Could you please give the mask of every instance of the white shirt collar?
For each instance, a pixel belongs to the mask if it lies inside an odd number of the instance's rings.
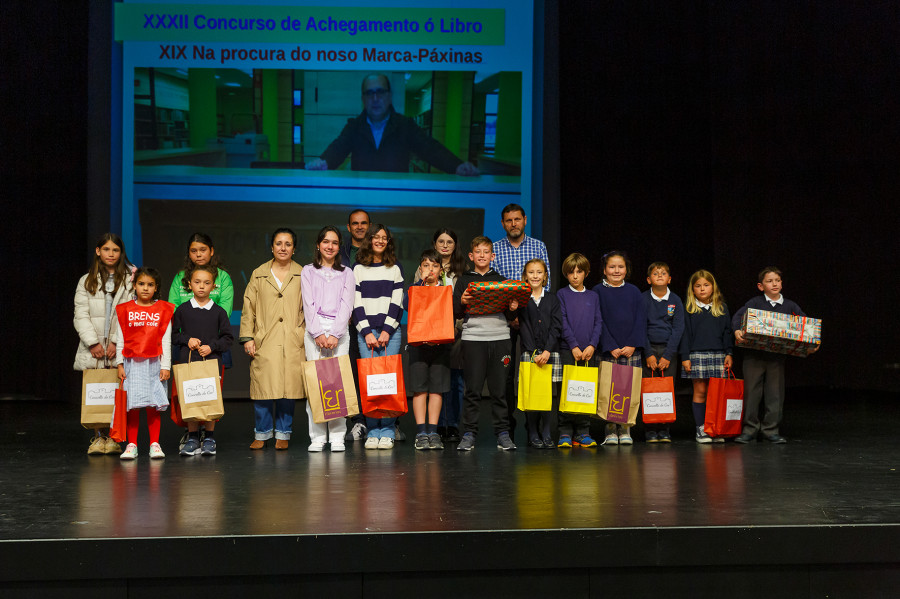
[[[779,298],[777,300],[773,300],[766,295],[764,295],[765,298],[767,302],[773,306],[780,305],[784,303],[784,299],[782,294],[779,294]]]
[[[669,299],[670,295],[670,291],[668,287],[667,286],[665,295],[661,297],[656,296],[651,287],[650,294],[653,299],[658,302],[666,301]]]
[[[203,307],[199,305],[194,297],[190,297],[190,303],[193,308],[197,308],[205,310],[210,310],[215,303],[213,300],[208,301]]]
[[[602,280],[602,284],[606,287],[614,288],[618,288],[624,286],[625,282],[623,279],[623,282],[619,285],[614,285],[610,284],[605,278]]]
[[[709,310],[713,304],[709,303],[709,304],[696,300],[697,305],[702,309]]]
[[[583,286],[581,290],[576,290],[571,284],[568,286],[573,292],[578,293],[582,293],[587,291],[587,287],[585,286]]]

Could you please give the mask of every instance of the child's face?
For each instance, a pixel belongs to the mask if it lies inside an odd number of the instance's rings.
[[[421,261],[420,268],[420,275],[426,284],[433,284],[437,283],[441,270],[441,265],[438,263],[426,258]]]
[[[110,240],[108,240],[100,248],[95,248],[97,257],[98,255],[101,261],[106,268],[113,269],[119,262],[121,255],[121,248]]]
[[[387,233],[383,228],[374,234],[372,238],[372,251],[376,256],[381,257],[383,254],[390,240]]]
[[[608,259],[604,268],[604,274],[608,282],[617,286],[624,282],[627,271],[627,266],[623,257],[619,256],[613,256]]]
[[[711,282],[704,278],[700,278],[695,281],[692,288],[695,298],[699,301],[706,304],[710,303],[713,292],[713,287]]]
[[[764,292],[769,298],[777,300],[781,293],[782,287],[782,279],[777,273],[770,272],[765,275],[762,283],[758,283],[759,290]]]
[[[533,291],[536,291],[543,288],[546,272],[542,265],[538,264],[529,264],[525,273],[525,281],[529,284]]]
[[[205,271],[195,271],[189,283],[191,289],[196,300],[206,300],[209,296],[214,287],[214,283],[212,275]]]
[[[487,244],[482,244],[475,247],[469,254],[469,258],[477,270],[485,270],[489,268],[490,263],[494,256],[492,246]]]
[[[137,280],[134,285],[136,296],[139,302],[147,303],[151,301],[156,293],[157,289],[156,281],[150,275],[142,274]]]
[[[577,267],[575,267],[572,271],[566,275],[568,281],[571,286],[577,290],[580,290],[583,286],[586,275],[587,277],[587,272]]]
[[[667,270],[662,268],[658,268],[653,270],[647,280],[647,281],[651,286],[660,288],[668,286],[671,282],[671,278]]]
[[[214,252],[212,248],[202,243],[194,241],[190,244],[188,253],[192,263],[199,266],[204,266],[208,264]]]
[[[455,250],[456,244],[452,237],[446,233],[442,233],[435,242],[434,247],[443,258],[449,258]]]
[[[329,262],[333,262],[340,251],[340,244],[337,234],[332,231],[328,231],[317,247],[323,259]]]

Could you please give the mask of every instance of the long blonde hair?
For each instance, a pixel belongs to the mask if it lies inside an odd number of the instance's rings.
[[[702,269],[697,271],[691,276],[688,284],[686,298],[687,298],[686,311],[691,314],[700,312],[701,309],[693,292],[693,286],[700,278],[705,279],[711,283],[713,289],[711,299],[711,314],[715,317],[721,316],[725,314],[726,306],[720,289],[712,273],[707,270]]]

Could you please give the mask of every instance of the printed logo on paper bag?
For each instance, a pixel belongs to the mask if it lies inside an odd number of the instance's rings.
[[[645,415],[654,414],[670,414],[674,412],[674,400],[673,393],[669,392],[649,392],[643,394],[643,412]]]
[[[185,403],[195,403],[211,401],[215,401],[217,398],[216,386],[217,382],[212,376],[206,378],[189,380],[182,383],[182,397]]]
[[[367,386],[367,395],[370,397],[388,395],[393,395],[398,392],[397,377],[397,373],[387,373],[383,374],[378,374],[368,375],[366,380]]]
[[[566,402],[589,404],[594,403],[596,395],[596,383],[587,381],[570,380],[567,385],[565,398]]]
[[[726,413],[725,420],[728,421],[741,420],[743,403],[743,399],[726,399]]]
[[[632,376],[632,369],[628,367],[617,368],[614,366],[612,370],[610,396],[610,401],[607,420],[617,422],[627,422],[627,417],[630,412]]]
[[[115,392],[118,386],[116,383],[87,383],[85,393],[85,405],[114,405],[115,401]]]
[[[339,361],[335,359],[315,360],[317,378],[319,383],[320,400],[323,410],[324,418],[329,420],[347,416],[348,412],[344,388],[340,368]]]

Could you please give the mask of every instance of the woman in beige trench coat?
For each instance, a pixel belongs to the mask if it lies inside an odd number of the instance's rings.
[[[301,297],[301,266],[292,259],[296,246],[296,236],[292,230],[280,227],[272,236],[272,260],[266,262],[253,271],[244,294],[239,339],[250,358],[250,397],[254,401],[255,423],[255,437],[250,449],[262,449],[274,433],[276,449],[287,449],[291,433],[295,401],[305,397],[302,364],[305,360],[304,340],[305,326]]]

